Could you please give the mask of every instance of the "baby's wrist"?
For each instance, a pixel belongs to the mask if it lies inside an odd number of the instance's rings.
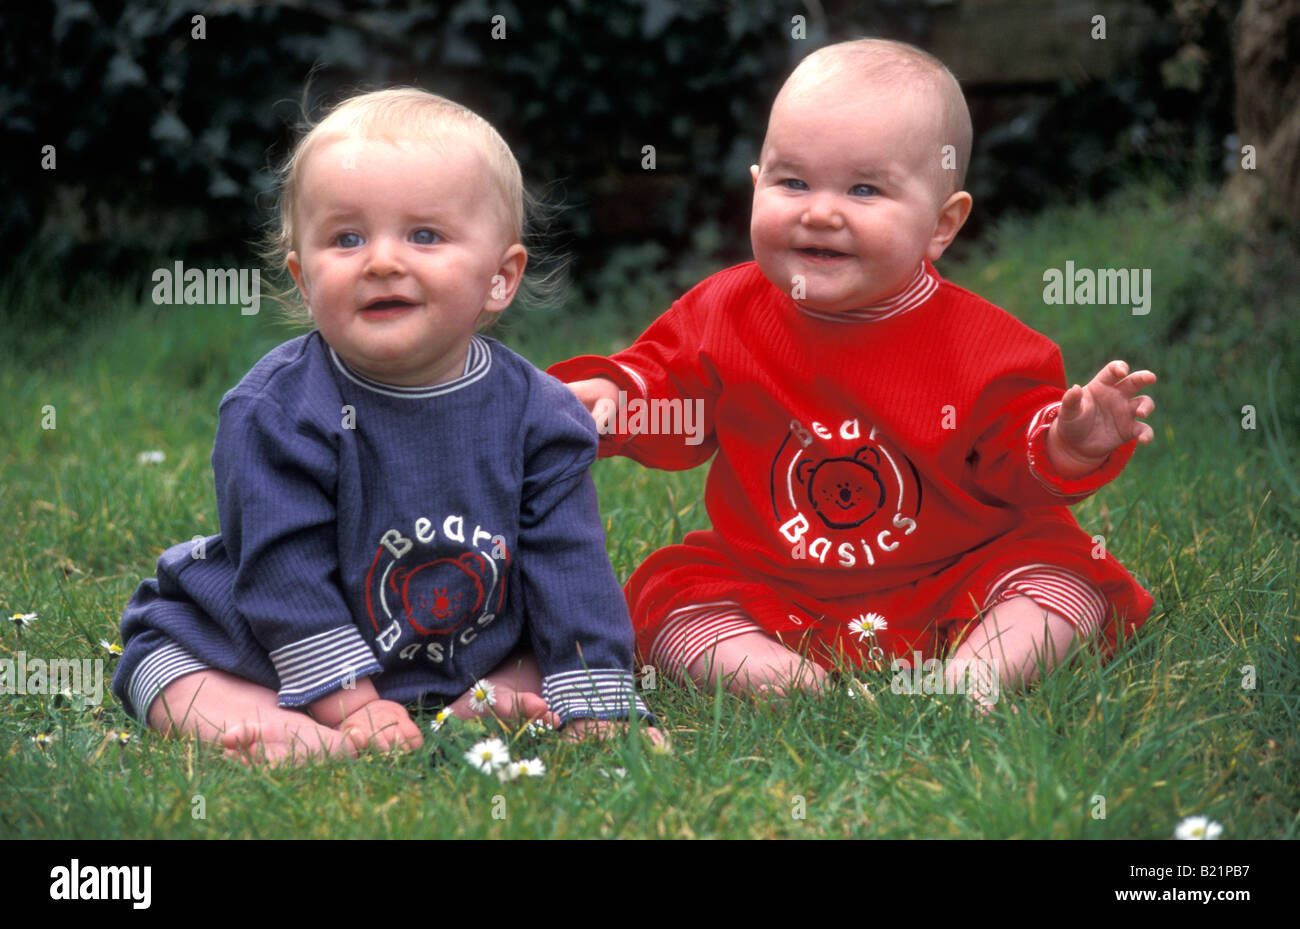
[[[1073,479],[1083,477],[1096,471],[1108,461],[1110,453],[1097,457],[1087,456],[1076,451],[1059,433],[1059,419],[1053,421],[1048,431],[1046,443],[1049,460],[1054,470],[1063,477]]]

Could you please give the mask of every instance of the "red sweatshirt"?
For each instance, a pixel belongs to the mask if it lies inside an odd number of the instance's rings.
[[[930,578],[976,559],[985,564],[982,576],[1045,559],[1094,581],[1135,628],[1151,609],[1151,599],[1112,557],[1094,558],[1095,546],[1065,509],[1120,473],[1136,443],[1117,449],[1100,470],[1078,481],[1053,474],[1045,449],[1046,428],[1065,389],[1063,363],[1056,345],[992,304],[944,280],[927,264],[907,290],[885,305],[835,317],[803,312],[750,262],[711,276],[682,297],[630,347],[608,359],[585,355],[549,369],[565,382],[600,376],[617,382],[631,400],[703,400],[704,440],[692,446],[683,435],[603,436],[601,455],[620,453],[655,468],[693,468],[717,452],[708,477],[705,502],[721,548],[750,575],[826,600],[865,595]]]

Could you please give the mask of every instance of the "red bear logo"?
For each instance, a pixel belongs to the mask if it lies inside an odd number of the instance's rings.
[[[827,527],[834,529],[852,529],[864,523],[880,509],[886,498],[886,491],[876,466],[880,465],[880,454],[873,448],[865,446],[856,451],[852,457],[831,458],[820,461],[804,460],[798,464],[796,475],[800,483],[806,486],[809,500],[814,510]]]
[[[485,580],[490,584],[491,567],[483,556],[473,552],[468,552],[455,559],[447,558],[425,563],[408,569],[398,569],[389,574],[388,585],[393,593],[400,596],[405,619],[422,635],[449,633],[476,615],[483,605],[486,597]]]

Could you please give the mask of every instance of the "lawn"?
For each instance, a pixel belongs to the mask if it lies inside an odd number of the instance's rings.
[[[291,335],[270,310],[244,317],[236,307],[156,307],[148,300],[150,265],[130,280],[83,282],[57,302],[48,272],[36,270],[0,283],[4,336],[1,358],[0,610],[38,618],[0,628],[0,659],[101,659],[104,693],[99,706],[78,694],[0,694],[0,838],[743,837],[1168,838],[1184,816],[1207,815],[1231,838],[1295,838],[1300,831],[1300,625],[1297,621],[1300,431],[1295,253],[1264,232],[1246,242],[1205,215],[1212,191],[1175,192],[1150,182],[1120,192],[1104,204],[1063,207],[1000,225],[982,246],[940,266],[944,275],[1005,307],[1061,344],[1070,378],[1083,381],[1113,356],[1157,370],[1156,443],[1140,451],[1121,478],[1074,509],[1079,521],[1150,586],[1158,605],[1146,627],[1105,667],[1086,656],[1029,693],[1006,695],[986,719],[957,697],[896,695],[887,672],[856,674],[867,689],[760,706],[664,681],[646,695],[671,735],[671,753],[652,753],[637,739],[581,745],[510,731],[514,757],[540,756],[548,773],[503,785],[468,766],[460,752],[488,730],[461,726],[431,733],[415,754],[273,770],[246,770],[193,743],[158,738],[131,723],[107,693],[122,606],[165,546],[218,529],[209,460],[219,398],[266,350]],[[654,316],[685,275],[641,275],[633,268],[609,272],[597,308],[516,309],[498,336],[542,366],[576,353],[621,348]],[[707,524],[701,498],[705,469],[668,475],[614,459],[594,468],[614,567],[624,579],[649,552]],[[1148,316],[1117,306],[1044,305],[1043,272],[1069,261],[1080,267],[1150,268],[1153,298]]]

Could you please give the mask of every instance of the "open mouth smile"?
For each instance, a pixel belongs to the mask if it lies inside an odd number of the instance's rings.
[[[372,313],[395,312],[407,309],[416,305],[414,302],[400,297],[386,297],[372,301],[361,308],[363,312]]]

